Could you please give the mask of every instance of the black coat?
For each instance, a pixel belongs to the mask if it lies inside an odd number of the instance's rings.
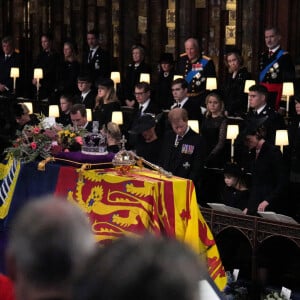
[[[80,70],[80,63],[77,61],[73,61],[71,62],[67,61],[63,61],[61,64],[60,68],[59,77],[59,93],[61,94],[74,95],[79,93],[79,91],[77,85],[77,81]]]
[[[50,98],[52,103],[54,101],[53,98],[56,91],[58,90],[59,82],[60,57],[57,52],[53,51],[45,52],[47,51],[43,51],[38,55],[34,64],[34,68],[43,68],[43,77],[40,81],[39,99]]]
[[[238,72],[234,78],[232,78],[232,74],[227,74],[225,82],[221,90],[222,90],[224,100],[225,108],[230,116],[235,115],[240,115],[246,112],[248,103],[248,95],[244,92],[245,80],[251,79],[251,75],[245,67],[242,67]]]
[[[162,149],[160,160],[160,164],[164,169],[173,173],[173,175],[193,180],[196,186],[199,182],[203,173],[203,169],[205,149],[201,136],[192,130],[190,129],[179,143],[177,147],[175,147],[176,134],[172,131],[167,132],[163,140],[163,144]]]
[[[84,55],[84,60],[83,62],[84,66],[84,71],[89,72],[89,73],[94,81],[98,79],[100,77],[109,78],[110,76],[111,69],[110,64],[110,60],[109,53],[105,50],[100,47],[98,47],[98,48],[94,54],[92,60],[88,63],[89,51]]]
[[[184,104],[182,107],[183,108],[188,112],[188,119],[191,120],[198,120],[199,124],[199,128],[200,128],[203,116],[199,102],[194,98],[189,98]]]
[[[267,142],[265,142],[262,146],[257,158],[256,160],[253,153],[251,164],[251,186],[248,207],[248,214],[255,214],[257,211],[259,203],[265,200],[270,204],[266,209],[271,211],[280,212],[285,211],[284,205],[288,205],[284,193],[287,193],[288,172],[279,148],[272,145]]]
[[[22,61],[21,56],[18,52],[13,52],[10,57],[6,60],[5,61],[5,57],[4,53],[0,53],[0,83],[6,86],[8,89],[7,93],[3,93],[4,95],[8,95],[13,93],[13,78],[10,77],[10,71],[12,67],[19,67],[20,76],[21,77],[16,79],[16,84],[17,94],[21,91],[22,87],[22,70],[23,72],[22,65]]]
[[[131,100],[135,99],[135,96],[133,95],[134,91],[134,87],[140,80],[140,74],[143,73],[147,73],[151,74],[151,69],[149,65],[144,62],[141,62],[139,66],[135,67],[134,63],[130,63],[126,68],[125,72],[125,76],[123,80],[122,81],[122,100],[126,100],[127,99]]]
[[[173,81],[174,73],[173,69],[172,71],[167,74],[164,73],[166,72],[159,72],[159,75],[155,90],[155,96],[156,102],[162,110],[163,109],[170,109],[170,108],[174,102],[174,101],[171,89],[171,85]]]
[[[275,140],[276,130],[283,129],[287,128],[286,127],[285,122],[283,116],[270,107],[272,106],[266,105],[262,111],[259,114],[255,114],[253,110],[251,110],[247,113],[245,121],[246,127],[248,123],[249,124],[253,123],[253,120],[256,120],[261,118],[268,117],[266,121],[263,124],[266,129],[267,133],[266,140],[273,144],[275,143]]]
[[[120,104],[118,101],[114,101],[112,102],[108,102],[110,103],[100,105],[93,113],[93,120],[98,121],[99,121],[99,128],[101,129],[103,125],[107,125],[108,122],[111,122],[112,116],[112,112],[115,111],[120,111]]]
[[[90,91],[85,97],[82,103],[81,99],[81,95],[77,95],[75,98],[75,102],[84,104],[86,108],[88,108],[93,109],[95,105],[95,99],[97,95],[97,92],[93,89],[90,90]]]

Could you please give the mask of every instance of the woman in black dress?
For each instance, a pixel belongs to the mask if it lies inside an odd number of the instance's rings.
[[[134,88],[137,83],[140,82],[140,73],[151,73],[151,69],[149,65],[145,61],[145,49],[142,45],[138,44],[137,45],[133,45],[131,49],[132,53],[132,62],[126,67],[124,80],[123,78],[122,82],[123,96],[124,105],[131,107],[133,107],[135,104]]]
[[[74,95],[79,93],[79,91],[77,85],[77,80],[80,70],[80,64],[76,57],[76,50],[74,46],[71,42],[68,41],[64,43],[63,49],[64,59],[60,67],[59,82],[59,90],[60,94],[65,94]]]
[[[201,129],[201,133],[204,139],[207,150],[206,161],[206,167],[221,168],[223,167],[226,160],[225,150],[225,146],[227,125],[227,119],[224,114],[224,104],[218,93],[213,92],[208,94],[206,98],[206,104],[207,110],[203,119]]]
[[[95,104],[93,111],[93,121],[99,121],[99,127],[100,129],[109,122],[111,121],[112,117],[112,112],[121,110],[120,104],[117,98],[114,86],[113,80],[106,78],[101,78],[97,83],[98,89],[98,93],[96,97]]]
[[[228,69],[228,73],[224,84],[222,88],[223,95],[224,97],[225,109],[229,117],[230,116],[240,116],[247,112],[248,96],[244,92],[245,80],[251,79],[251,75],[248,71],[246,67],[243,66],[243,59],[239,50],[237,49],[232,49],[225,55],[224,62]]]

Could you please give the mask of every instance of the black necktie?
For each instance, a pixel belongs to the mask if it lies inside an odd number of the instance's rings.
[[[139,116],[143,115],[142,114],[143,106],[141,105],[139,109]]]
[[[90,63],[92,61],[93,51],[94,50],[90,50],[88,58],[88,62]]]
[[[81,103],[85,102],[84,101],[84,97],[82,95],[81,97]]]

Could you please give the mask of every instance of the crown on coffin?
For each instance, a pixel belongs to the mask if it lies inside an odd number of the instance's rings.
[[[93,131],[92,133],[88,133],[83,136],[83,144],[81,148],[81,152],[84,154],[99,155],[103,155],[107,154],[107,146],[106,139],[104,135],[98,131],[97,123],[93,122]]]

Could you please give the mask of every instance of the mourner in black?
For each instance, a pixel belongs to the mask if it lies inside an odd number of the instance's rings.
[[[78,103],[73,105],[70,111],[70,115],[73,126],[77,129],[85,129],[90,132],[92,132],[93,128],[93,124],[92,122],[87,120],[87,112],[85,106],[82,104]]]
[[[145,61],[145,49],[142,45],[138,44],[137,45],[133,45],[131,49],[132,53],[132,62],[127,66],[125,71],[125,75],[122,81],[122,100],[123,104],[132,107],[135,105],[135,101],[134,88],[137,83],[140,82],[140,73],[146,73],[151,74],[151,67]]]
[[[99,36],[98,32],[94,30],[90,30],[87,34],[87,43],[89,48],[87,52],[84,56],[83,62],[84,72],[89,72],[92,78],[93,82],[101,77],[109,78],[111,70],[110,67],[110,60],[109,53],[105,50],[100,47],[99,40]]]
[[[64,126],[71,125],[72,125],[70,114],[71,107],[73,106],[73,98],[69,95],[61,95],[60,100],[60,115],[57,119],[56,117],[56,123],[61,124]]]
[[[132,134],[138,135],[135,144],[133,148],[136,152],[137,155],[142,157],[148,161],[154,164],[159,164],[159,157],[161,152],[162,140],[158,136],[155,128],[157,123],[157,119],[153,115],[149,114],[145,114],[139,118],[130,132]]]
[[[40,87],[39,85],[38,98],[41,100],[46,99],[53,104],[57,104],[58,99],[55,98],[57,97],[56,92],[58,91],[59,79],[59,71],[60,59],[59,55],[53,48],[52,44],[53,40],[51,34],[43,34],[41,37],[41,42],[42,50],[37,57],[34,63],[34,68],[42,68],[43,72],[43,78],[39,80]],[[34,73],[33,72],[33,79],[32,83],[36,86],[38,81],[34,77]]]
[[[285,50],[281,48],[280,43],[281,37],[280,33],[278,29],[274,27],[270,27],[265,29],[265,42],[268,49],[260,55],[259,60],[259,82],[265,85],[270,93],[269,102],[270,105],[277,110],[279,109],[282,94],[282,90],[283,82],[294,82],[295,78],[295,67],[293,63],[292,59],[289,53]]]
[[[3,52],[0,53],[0,95],[9,96],[13,94],[18,95],[22,90],[22,64],[21,55],[15,51],[12,37],[7,36],[2,39],[2,48]],[[11,69],[12,67],[19,68],[19,78],[16,78],[15,90],[14,88],[13,79],[10,77]]]
[[[170,53],[163,53],[160,58],[159,63],[159,71],[158,78],[155,90],[155,95],[156,101],[161,109],[170,109],[170,108],[174,102],[174,101],[171,89],[171,85],[173,81],[174,77],[174,62],[173,55]]]
[[[104,126],[102,125],[107,125],[112,119],[112,115],[113,111],[120,111],[120,102],[118,101],[114,87],[114,83],[112,79],[108,78],[100,78],[96,83],[98,89],[98,93],[96,99],[96,104],[93,111],[93,120],[98,121],[100,130]]]
[[[164,169],[173,173],[173,175],[193,180],[194,184],[199,187],[203,172],[205,149],[201,137],[188,126],[188,115],[186,110],[181,108],[173,108],[168,115],[169,121],[172,127],[172,130],[168,131],[164,137],[162,151],[160,161],[161,165]]]
[[[228,69],[228,73],[226,74],[226,78],[221,90],[222,90],[223,97],[226,111],[229,116],[241,116],[247,112],[248,102],[248,94],[244,93],[245,81],[251,79],[251,75],[248,71],[246,67],[243,66],[243,59],[239,50],[234,48],[228,50],[224,58],[225,65]]]
[[[64,43],[63,50],[64,56],[63,60],[60,66],[59,79],[59,91],[60,95],[65,94],[71,95],[75,95],[79,93],[79,91],[77,85],[77,79],[79,75],[80,71],[80,64],[76,56],[76,51],[75,46],[72,42],[68,41]]]
[[[84,104],[86,108],[93,109],[95,105],[95,100],[97,93],[93,87],[92,86],[92,78],[87,74],[80,74],[78,77],[77,82],[78,88],[80,92],[80,94],[75,97],[75,102],[78,103]]]
[[[267,210],[274,211],[278,213],[285,213],[289,205],[285,198],[285,194],[288,184],[288,170],[283,159],[282,153],[279,148],[271,144],[265,140],[266,133],[266,129],[262,120],[253,120],[243,133],[244,141],[249,150],[247,154],[248,155],[249,169],[248,171],[251,173],[251,186],[248,205],[247,206],[247,214],[255,215],[259,211],[263,211]]]

